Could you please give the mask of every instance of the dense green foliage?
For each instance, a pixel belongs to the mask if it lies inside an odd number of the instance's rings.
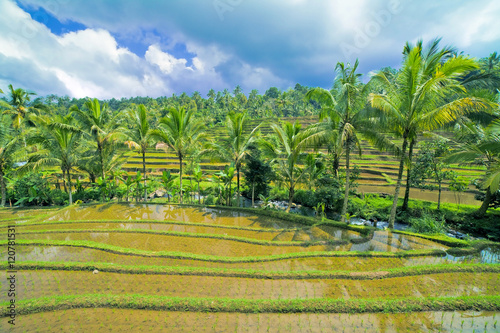
[[[33,98],[34,93],[10,86],[0,103],[3,114],[0,120],[0,171],[1,205],[40,205],[133,199],[146,201],[166,194],[168,202],[222,204],[229,206],[241,205],[240,193],[252,199],[259,198],[269,207],[273,206],[272,199],[288,200],[287,212],[296,204],[337,213],[343,221],[353,216],[389,220],[391,228],[396,220],[410,223],[417,231],[444,232],[448,225],[495,239],[499,237],[493,211],[487,209],[498,207],[500,171],[498,90],[500,86],[500,67],[496,55],[477,61],[449,47],[439,48],[439,40],[433,40],[426,48],[422,42],[405,46],[400,70],[385,68],[375,73],[367,84],[363,83],[357,71],[358,61],[353,64],[337,63],[337,75],[331,90],[298,85],[285,91],[272,87],[261,96],[255,89],[246,96],[238,86],[232,91],[215,92],[211,90],[204,99],[198,92],[157,98],[141,97],[104,101],[53,96]],[[480,164],[484,171],[476,180],[484,204],[477,210],[450,210],[438,200],[437,208],[442,214],[422,215],[415,207],[419,202],[408,202],[411,186],[429,189],[437,187],[440,193],[444,181],[454,190],[465,190],[469,186],[451,171],[449,163]],[[399,160],[397,178],[381,173],[395,189],[389,211],[384,200],[356,194],[359,167],[350,165],[354,150],[361,156],[361,140],[369,141],[377,149],[393,153]],[[140,153],[141,167],[133,171],[122,169],[127,146]],[[423,142],[423,134],[430,134],[439,129],[447,130],[451,151],[441,141]],[[153,147],[167,151],[161,158],[165,166],[149,165],[146,158]],[[317,116],[315,123],[283,122],[280,117]],[[399,193],[405,170],[407,179],[402,209],[398,211]],[[43,176],[29,173],[43,171]],[[446,221],[442,226],[434,221]]]

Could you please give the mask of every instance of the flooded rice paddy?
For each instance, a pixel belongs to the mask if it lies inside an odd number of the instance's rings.
[[[37,243],[32,245],[16,245],[16,262],[38,262],[38,269],[20,269],[17,273],[17,301],[31,300],[59,295],[130,295],[254,300],[308,300],[321,299],[364,300],[423,299],[438,297],[500,296],[500,274],[490,272],[462,272],[414,273],[407,276],[359,280],[355,279],[309,278],[306,273],[313,271],[347,271],[351,274],[377,274],[386,270],[427,267],[448,267],[465,264],[499,264],[500,252],[497,247],[488,247],[479,252],[463,256],[425,254],[411,257],[382,257],[414,250],[449,250],[448,246],[425,239],[377,229],[369,238],[355,231],[327,225],[308,226],[253,213],[223,209],[166,205],[121,203],[74,207],[56,210],[22,210],[8,209],[0,212],[1,228],[15,224],[17,241],[28,240]],[[81,332],[122,330],[126,331],[219,332],[290,331],[294,332],[339,331],[349,332],[436,331],[463,332],[496,331],[497,312],[435,312],[332,314],[310,313],[285,314],[263,313],[259,314],[150,311],[129,309],[107,308],[91,309],[84,308],[18,315],[15,331],[64,331]],[[49,263],[55,263],[62,267],[65,263],[106,264],[125,265],[132,268],[140,266],[173,267],[194,269],[242,269],[248,272],[296,272],[303,275],[299,280],[291,277],[279,279],[219,276],[101,272],[54,269],[50,270],[42,268]],[[9,286],[3,280],[0,284],[1,302],[5,302]],[[161,257],[165,252],[181,254],[184,259]],[[354,251],[371,253],[375,257],[365,257]],[[4,319],[0,325],[0,332],[8,328]],[[7,247],[1,245],[2,256],[7,257]],[[304,258],[289,258],[295,254],[313,256]],[[340,251],[354,254],[350,256],[337,256]]]
[[[19,316],[19,324],[13,332],[118,332],[261,332],[367,332],[371,333],[388,332],[461,332],[465,333],[480,332],[497,332],[500,324],[496,323],[500,317],[498,313],[485,311],[427,312],[398,313],[328,314],[313,314],[309,313],[285,314],[263,313],[259,314],[243,313],[224,313],[178,312],[100,308],[98,309],[73,309]],[[0,330],[4,331],[8,328],[4,320],[0,325]]]

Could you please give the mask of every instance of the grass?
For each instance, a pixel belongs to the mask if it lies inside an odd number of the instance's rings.
[[[161,296],[127,295],[113,295],[91,294],[89,295],[72,295],[56,296],[25,300],[16,302],[16,313],[20,315],[77,308],[104,308],[137,309],[164,311],[226,312],[253,313],[380,313],[392,313],[426,311],[500,311],[500,296],[469,296],[459,297],[407,298],[391,300],[359,300],[327,299],[323,298],[306,300],[256,300],[217,298],[186,298]],[[9,303],[4,301],[0,305],[5,310]],[[9,314],[4,310],[3,317]]]
[[[339,279],[362,280],[374,280],[403,277],[448,273],[500,273],[500,265],[492,264],[447,264],[404,267],[381,270],[357,272],[347,271],[317,271],[313,270],[303,271],[268,271],[249,269],[233,269],[194,267],[168,266],[119,265],[110,263],[92,263],[54,262],[35,262],[28,261],[16,263],[16,269],[19,271],[27,270],[88,271],[90,272],[96,269],[101,272],[128,274],[206,276],[213,277],[231,277],[261,279],[288,279],[293,280],[316,279]],[[0,263],[0,269],[8,269],[8,263]]]

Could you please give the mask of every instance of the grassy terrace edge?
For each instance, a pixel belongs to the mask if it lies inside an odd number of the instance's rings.
[[[400,251],[398,252],[369,252],[351,251],[347,252],[339,251],[320,251],[302,252],[263,256],[230,257],[194,254],[182,252],[162,251],[158,252],[121,247],[90,241],[43,240],[16,240],[16,246],[62,246],[88,248],[117,254],[141,256],[146,257],[156,257],[174,259],[182,259],[226,263],[237,263],[264,262],[300,258],[329,257],[375,257],[396,258],[429,256],[446,256],[446,251],[437,249]],[[0,246],[7,246],[8,242],[2,239]]]
[[[96,269],[102,272],[128,274],[173,275],[249,278],[264,279],[337,279],[362,280],[372,280],[433,274],[450,273],[500,273],[500,265],[492,264],[469,264],[453,265],[447,264],[414,266],[380,270],[381,271],[365,271],[361,272],[343,271],[268,271],[248,269],[230,269],[195,267],[163,266],[120,265],[107,263],[84,263],[62,262],[18,262],[16,265],[16,270],[47,270],[70,271],[92,271]],[[8,263],[1,263],[0,270],[8,270]]]
[[[472,296],[458,297],[408,298],[389,300],[353,300],[331,299],[291,300],[254,300],[219,298],[185,298],[161,296],[147,296],[135,294],[127,295],[112,295],[92,294],[90,295],[76,295],[47,297],[16,302],[16,313],[20,315],[77,308],[103,308],[136,309],[168,311],[215,312],[264,313],[383,313],[418,312],[423,311],[465,311],[469,310],[482,311],[500,311],[500,296]],[[1,302],[3,317],[8,316],[7,307],[9,303]]]

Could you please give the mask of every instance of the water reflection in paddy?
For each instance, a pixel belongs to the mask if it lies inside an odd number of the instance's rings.
[[[239,226],[248,226],[262,228],[272,228],[279,229],[295,227],[302,225],[264,216],[256,216],[255,214],[222,209],[198,207],[192,207],[172,205],[146,204],[118,203],[111,204],[103,204],[91,206],[75,206],[58,213],[46,220],[53,221],[88,220],[169,220],[189,222],[206,223]]]
[[[348,250],[351,244],[337,246],[327,245],[303,246],[281,246],[259,245],[230,240],[207,238],[183,237],[151,234],[133,233],[119,233],[107,232],[96,230],[95,232],[59,233],[25,234],[19,234],[17,239],[36,240],[89,241],[134,249],[152,251],[160,251],[179,252],[208,255],[232,257],[253,256],[268,255],[301,252],[324,251],[344,251]]]
[[[121,255],[93,249],[61,246],[19,246],[17,250],[18,261],[77,262],[100,262],[127,265],[183,266],[196,267],[227,268],[240,268],[277,271],[335,270],[360,271],[371,271],[410,266],[442,264],[480,263],[481,256],[470,256],[459,261],[454,258],[436,257],[390,258],[337,257],[325,257],[290,259],[266,262],[246,263],[216,263],[205,261],[146,257],[130,255]]]

